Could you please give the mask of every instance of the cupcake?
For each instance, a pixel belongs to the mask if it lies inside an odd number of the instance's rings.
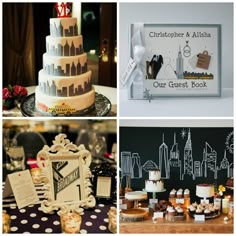
[[[177,198],[182,198],[183,196],[183,190],[181,189],[180,188],[177,192]]]
[[[211,212],[207,207],[204,211],[205,216],[210,216]]]
[[[207,205],[208,204],[204,201],[201,202],[202,207],[204,207],[204,209]]]
[[[189,189],[185,189],[184,192],[184,198],[189,198],[190,196],[190,190]]]
[[[201,208],[197,208],[195,212],[196,215],[202,215],[203,211]]]
[[[175,209],[172,207],[171,206],[168,210],[168,215],[171,216],[175,216]]]
[[[195,214],[196,210],[196,208],[192,205],[190,205],[189,210],[189,211],[191,214]]]
[[[218,214],[220,209],[219,206],[214,206],[215,214]]]
[[[170,198],[174,198],[176,194],[176,190],[174,189],[173,188],[170,192],[169,198],[170,196]]]
[[[182,208],[180,207],[176,210],[177,212],[178,217],[179,216],[183,216],[184,214],[184,212]]]
[[[199,203],[195,202],[192,204],[196,209],[198,205],[198,204]]]
[[[209,209],[211,213],[211,215],[215,215],[215,209],[212,205]]]

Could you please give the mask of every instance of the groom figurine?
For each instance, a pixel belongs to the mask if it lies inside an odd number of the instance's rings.
[[[161,68],[163,63],[163,59],[162,55],[154,55],[149,65],[151,66],[152,70],[152,79],[156,79],[156,77],[159,72]]]

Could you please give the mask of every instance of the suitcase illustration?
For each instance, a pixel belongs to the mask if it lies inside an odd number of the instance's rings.
[[[206,51],[203,51],[203,53],[198,54],[198,59],[196,67],[200,68],[205,69],[207,70],[209,67],[210,62],[211,58],[212,57],[208,55],[208,51],[204,50]]]

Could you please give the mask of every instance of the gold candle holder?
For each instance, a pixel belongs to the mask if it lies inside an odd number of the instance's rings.
[[[79,214],[72,212],[68,213],[62,213],[60,216],[61,225],[62,233],[78,233],[80,232],[80,228],[82,220],[81,216]]]
[[[10,215],[6,214],[8,213],[3,212],[2,215],[2,233],[9,233],[10,231],[10,220],[11,222],[10,218]]]
[[[108,226],[109,231],[115,234],[116,232],[117,234],[117,209],[115,207],[111,207],[108,213],[108,217],[109,221]]]
[[[41,169],[39,168],[34,168],[30,170],[33,182],[34,183],[36,184],[40,184],[42,182],[41,179]]]

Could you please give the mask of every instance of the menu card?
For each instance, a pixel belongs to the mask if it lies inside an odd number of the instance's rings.
[[[29,170],[26,170],[22,171],[10,174],[7,177],[5,187],[3,193],[3,198],[7,197],[13,194],[15,197],[16,202],[19,209],[20,209],[29,205],[37,203],[39,200],[39,198],[37,194],[30,174]]]

